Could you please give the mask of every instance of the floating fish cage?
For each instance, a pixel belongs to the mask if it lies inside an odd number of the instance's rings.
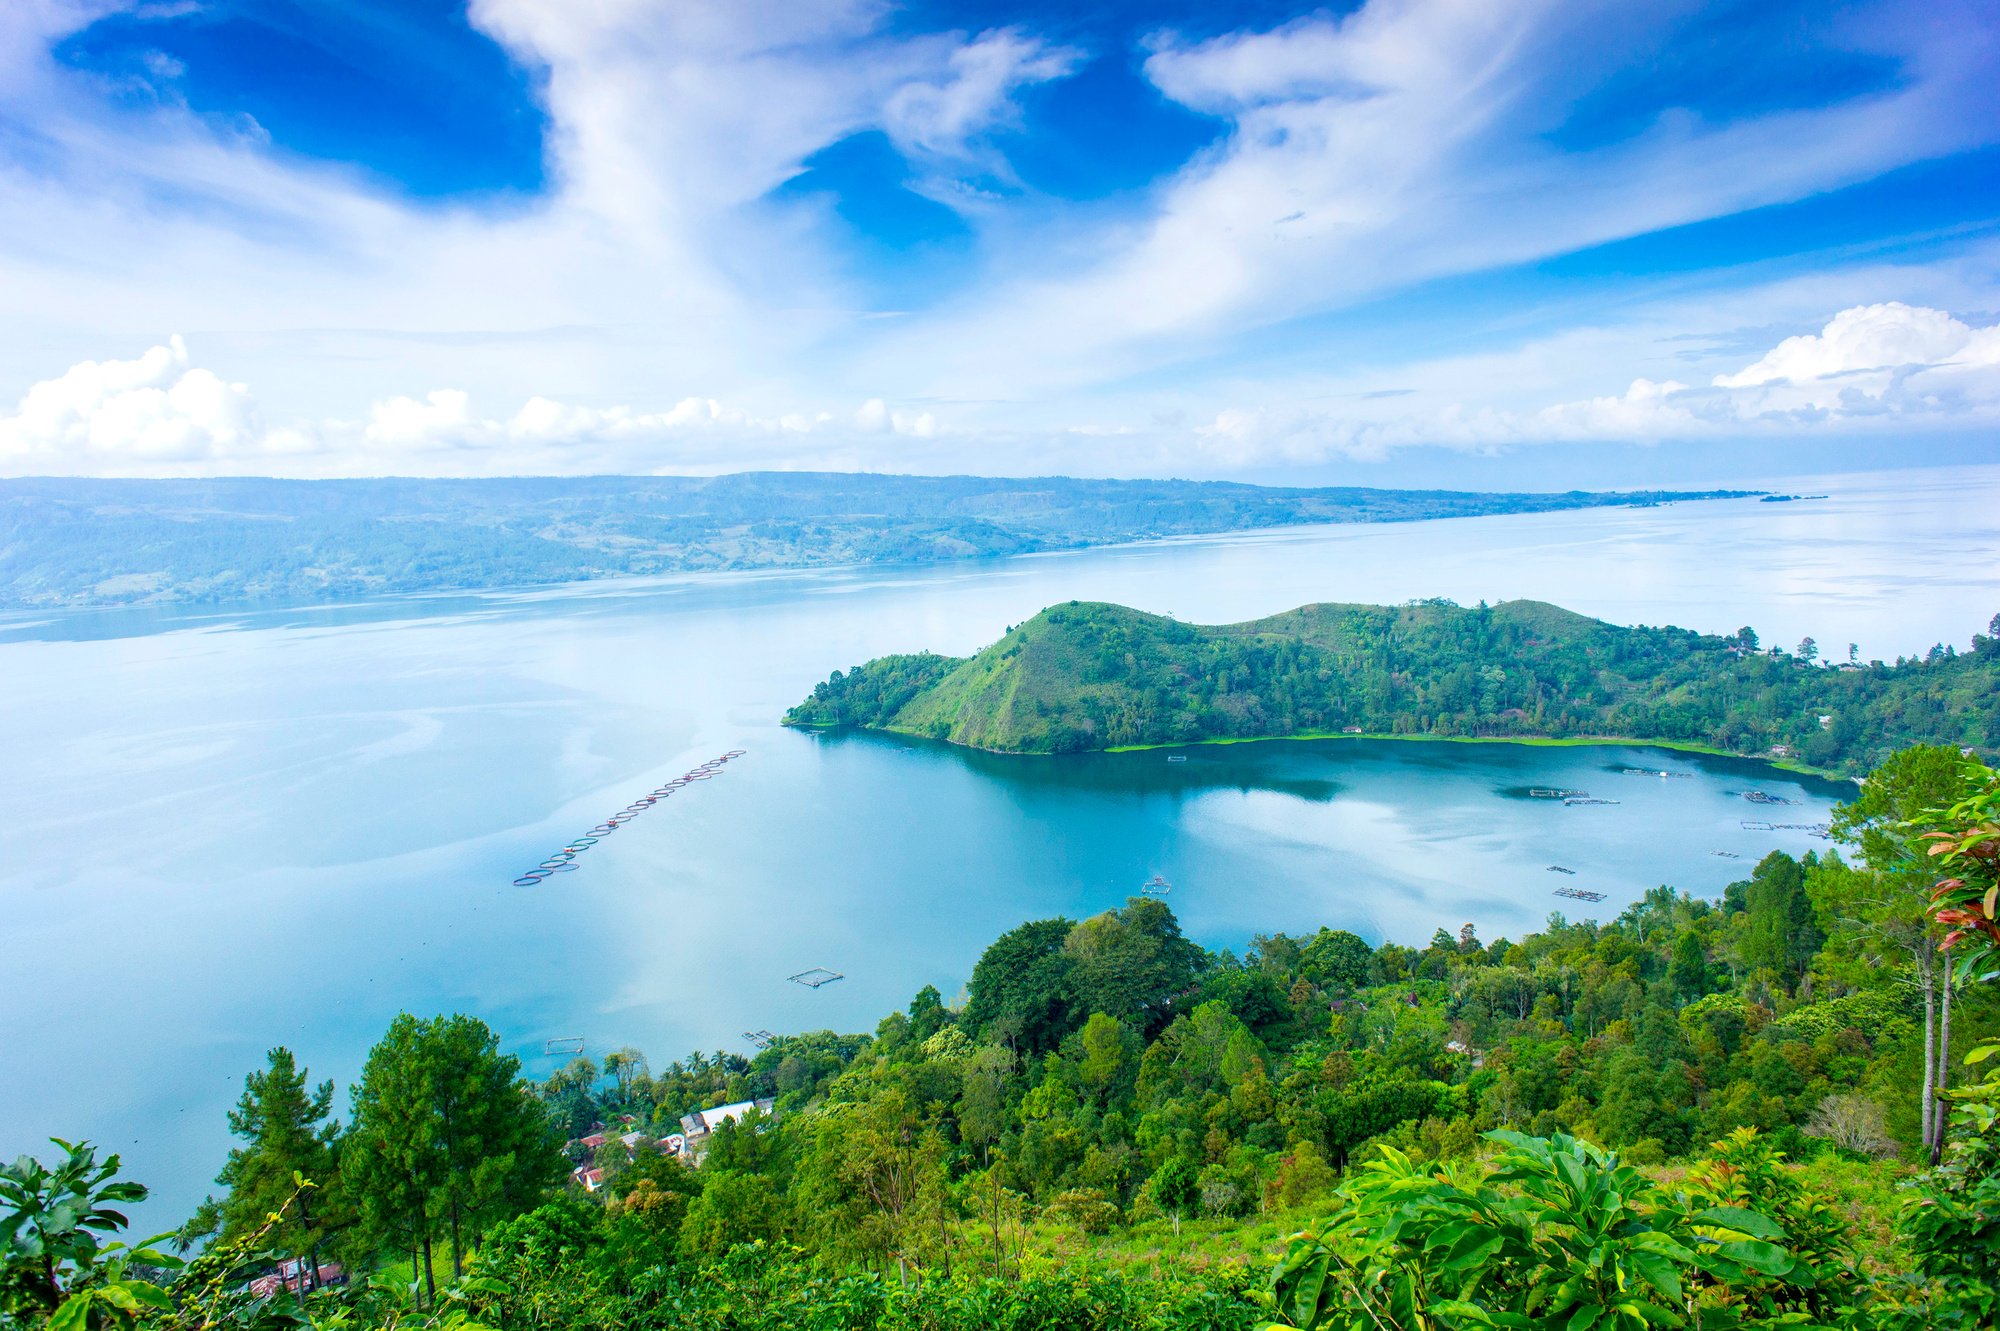
[[[1140,887],[1142,894],[1161,896],[1167,895],[1171,890],[1171,884],[1162,876],[1156,874]]]
[[[1166,760],[1168,763],[1184,763],[1189,759],[1184,755],[1169,755]]]
[[[1568,800],[1578,798],[1587,797],[1588,791],[1579,790],[1530,788],[1528,793],[1531,798]]]
[[[1565,886],[1554,889],[1554,895],[1576,900],[1595,903],[1604,901],[1607,897],[1605,893],[1574,887]]]
[[[558,1037],[544,1040],[544,1055],[580,1055],[585,1047],[585,1037],[580,1036]]]
[[[576,857],[635,817],[696,782],[712,778],[729,762],[744,755],[744,750],[731,750],[665,783],[637,799],[561,848],[513,881],[515,887],[532,887],[559,873],[574,872],[577,868]]]
[[[1576,871],[1570,868],[1558,865],[1548,865],[1547,871],[1568,875],[1574,875]]]
[[[1566,806],[1573,807],[1591,805],[1617,805],[1620,801],[1606,798],[1588,797],[1568,797],[1563,801]]]
[[[760,1050],[768,1049],[776,1043],[778,1038],[775,1034],[767,1029],[743,1032],[743,1039]]]
[[[789,981],[815,990],[825,985],[845,978],[843,974],[821,967],[816,967],[786,977]]]

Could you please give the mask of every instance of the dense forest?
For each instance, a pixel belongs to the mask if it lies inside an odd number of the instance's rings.
[[[189,1262],[164,1241],[124,1248],[116,1206],[143,1192],[84,1144],[0,1170],[0,1327],[908,1328],[1379,1331],[1483,1327],[1989,1327],[2000,1311],[2000,1047],[1998,774],[1952,749],[1916,747],[1891,757],[1835,816],[1836,849],[1798,861],[1775,851],[1713,901],[1658,887],[1603,924],[1561,917],[1523,938],[1482,940],[1468,924],[1411,947],[1334,930],[1256,937],[1241,957],[1193,943],[1164,903],[1144,896],[1089,920],[1030,920],[989,945],[955,1001],[928,987],[865,1036],[815,1032],[659,1065],[622,1048],[530,1083],[476,1018],[397,1019],[351,1090],[348,1122],[287,1048],[247,1078],[219,1196],[178,1237],[206,1249]],[[735,1104],[697,1144],[683,1115]]]
[[[326,600],[381,593],[488,588],[683,571],[945,560],[1307,523],[1397,521],[1746,496],[1746,492],[1486,493],[1338,488],[1290,489],[1221,482],[925,477],[837,473],[748,473],[722,476],[300,481],[251,478],[212,480],[103,480],[48,478],[0,480],[0,607],[271,600]]]
[[[1063,752],[1234,739],[1347,733],[1443,737],[1602,737],[1678,743],[1858,776],[1905,744],[1943,743],[1992,751],[2000,747],[2000,617],[1963,652],[1941,643],[1920,659],[1865,663],[1806,640],[1794,651],[1764,647],[1750,627],[1723,637],[1676,628],[1619,627],[1531,600],[1465,607],[1435,599],[1396,607],[1321,603],[1245,624],[1203,627],[1114,605],[1074,602],[1045,610],[969,660],[921,653],[883,658],[832,676],[785,716],[789,725],[883,729],[1007,752]]]

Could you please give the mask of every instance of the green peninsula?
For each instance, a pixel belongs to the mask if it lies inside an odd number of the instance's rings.
[[[1533,600],[1467,607],[1433,599],[1396,607],[1320,603],[1249,623],[1202,627],[1112,604],[1074,602],[1046,609],[970,659],[926,653],[889,656],[832,676],[784,717],[791,726],[878,729],[1004,752],[1058,753],[1250,739],[1358,734],[1463,739],[1612,739],[1681,745],[1857,775],[1911,743],[1943,743],[1990,751],[2000,746],[2000,620],[1965,651],[1939,644],[1922,657],[1886,662],[1823,661],[1809,639],[1795,652],[1762,648],[1751,629],[1720,637],[1672,627],[1620,627]]]

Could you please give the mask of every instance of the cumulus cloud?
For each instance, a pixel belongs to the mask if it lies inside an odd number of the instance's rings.
[[[723,470],[745,466],[798,466],[829,458],[848,466],[879,463],[878,450],[899,440],[930,440],[941,433],[934,413],[897,408],[877,396],[854,408],[762,413],[712,398],[688,397],[661,411],[573,404],[535,395],[509,415],[488,416],[476,408],[472,394],[455,388],[385,398],[369,405],[359,420],[332,417],[267,428],[247,385],[228,382],[207,368],[191,365],[185,340],[176,335],[132,360],[86,361],[31,387],[11,416],[0,416],[0,474],[200,475],[239,472],[250,466],[303,476],[395,472],[464,475],[595,470]]]
[[[246,385],[227,382],[205,368],[189,367],[185,342],[177,335],[133,360],[86,361],[30,388],[11,416],[0,418],[0,465],[12,471],[38,468],[93,470],[104,464],[188,464],[292,449],[298,442],[286,434],[267,435]]]
[[[1941,310],[1888,302],[1842,310],[1818,333],[1789,337],[1758,361],[1733,374],[1717,375],[1713,382],[1717,388],[1746,388],[1782,383],[1799,385],[1853,375],[1879,376],[1951,366],[1979,367],[2000,364],[2000,327],[1975,329]]]
[[[1228,408],[1190,431],[1203,454],[1224,467],[1317,462],[1331,458],[1380,459],[1397,449],[1422,446],[1484,451],[1551,443],[1651,444],[1681,439],[1732,439],[1885,429],[1953,429],[2000,424],[2000,326],[1973,327],[1940,310],[1891,302],[1842,310],[1818,332],[1787,338],[1747,367],[1713,376],[1706,387],[1640,377],[1619,393],[1520,407],[1461,401],[1413,401],[1400,395],[1386,403],[1359,403],[1345,410]]]
[[[134,359],[85,362],[31,388],[12,416],[0,417],[0,471],[9,473],[216,474],[256,468],[296,475],[408,473],[466,475],[624,470],[709,472],[756,467],[908,467],[911,448],[945,447],[940,464],[955,469],[970,455],[1030,470],[1060,469],[1068,450],[1085,440],[1112,470],[1155,470],[1193,463],[1212,470],[1381,459],[1407,447],[1491,451],[1554,443],[1650,444],[1674,440],[1794,436],[1810,432],[1956,428],[2000,424],[2000,325],[1976,326],[1932,307],[1889,302],[1840,310],[1818,332],[1786,338],[1753,361],[1695,386],[1670,378],[1637,377],[1621,392],[1509,404],[1451,393],[1452,386],[1519,378],[1527,364],[1567,360],[1581,335],[1484,365],[1455,360],[1401,368],[1421,389],[1347,391],[1343,405],[1224,405],[1200,415],[1161,411],[1148,421],[1095,420],[1029,428],[1004,420],[945,426],[933,411],[899,406],[878,395],[853,406],[759,410],[713,397],[689,396],[659,411],[530,397],[510,413],[483,412],[471,392],[453,388],[379,399],[354,418],[336,415],[269,429],[247,387],[194,364],[178,335]]]

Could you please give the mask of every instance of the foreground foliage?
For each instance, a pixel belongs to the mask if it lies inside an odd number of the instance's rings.
[[[1782,1320],[1798,1309],[1824,1313],[1839,1294],[1820,1288],[1830,1255],[1787,1251],[1785,1227],[1736,1194],[1741,1160],[1768,1167],[1772,1160],[1748,1132],[1723,1145],[1720,1157],[1684,1190],[1670,1192],[1614,1156],[1571,1138],[1538,1139],[1504,1131],[1488,1134],[1505,1149],[1488,1164],[1452,1171],[1424,1171],[1391,1148],[1342,1188],[1333,1217],[1320,1232],[1295,1238],[1276,1274],[1272,1302],[1282,1320],[1270,1325],[1303,1331],[1444,1326],[1584,1326],[1629,1331],[1696,1320],[1704,1327],[1720,1328]]]
[[[118,1237],[141,1190],[85,1143],[0,1169],[0,1328],[197,1327],[1013,1328],[1360,1329],[1828,1326],[1867,1331],[1991,1327],[2000,1315],[2000,1021],[1996,1019],[2000,775],[1950,749],[1912,749],[1884,764],[1834,823],[1853,858],[1770,855],[1714,904],[1659,889],[1606,925],[1561,920],[1517,943],[1441,931],[1421,951],[1326,929],[1309,938],[1260,937],[1245,959],[1195,946],[1162,902],[1143,898],[1085,921],[1030,921],[988,948],[958,1009],[929,987],[869,1036],[780,1037],[755,1058],[691,1056],[653,1073],[638,1050],[619,1050],[532,1085],[475,1018],[396,1019],[353,1090],[353,1126],[330,1122],[331,1097],[281,1048],[247,1080],[213,1218],[224,1232],[194,1261]],[[692,1145],[699,1167],[662,1151],[658,1135],[691,1109],[758,1096],[771,1099]]]

